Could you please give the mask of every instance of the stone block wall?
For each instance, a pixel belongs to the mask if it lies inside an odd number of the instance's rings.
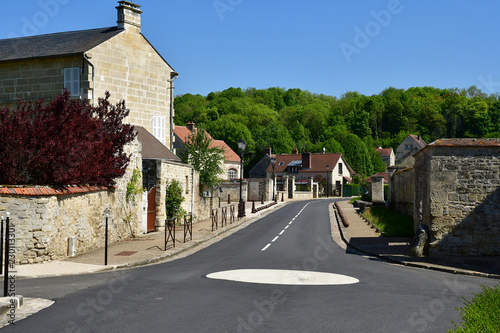
[[[389,196],[390,206],[394,209],[400,213],[408,216],[413,217],[414,199],[414,168],[410,168],[395,172],[389,179]]]
[[[76,236],[76,254],[104,246],[105,224],[106,213],[109,215],[108,222],[109,242],[114,242],[130,238],[140,233],[142,195],[138,195],[132,200],[126,201],[126,186],[130,179],[134,168],[142,165],[140,151],[141,147],[139,142],[136,140],[126,147],[126,152],[132,155],[126,174],[118,180],[114,189],[110,189],[103,187],[69,187],[64,190],[47,187],[0,187],[0,215],[5,216],[6,211],[10,213],[11,223],[15,228],[16,248],[16,263],[22,264],[43,262],[67,256],[68,250],[68,237]]]
[[[500,147],[455,147],[437,146],[428,148],[416,155],[415,164],[415,211],[414,215],[416,224],[420,221],[429,227],[430,233],[430,254],[434,256],[451,256],[500,255],[500,220],[497,215],[500,210]]]

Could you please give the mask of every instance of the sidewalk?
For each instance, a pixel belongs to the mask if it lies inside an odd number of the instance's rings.
[[[367,223],[358,212],[360,210],[349,203],[349,200],[338,201],[339,206],[350,225],[346,228],[341,223],[337,223],[343,239],[350,249],[360,252],[406,266],[410,266],[443,271],[458,274],[463,274],[480,276],[499,279],[500,277],[500,257],[464,257],[449,259],[442,259],[427,257],[426,256],[418,258],[409,255],[411,246],[413,241],[413,237],[384,237]]]
[[[237,201],[235,205],[235,213],[234,222],[230,223],[229,208],[227,208],[227,223],[222,227],[222,220],[221,211],[218,212],[218,228],[212,231],[212,218],[200,221],[193,221],[192,230],[192,241],[188,235],[185,244],[183,226],[176,227],[175,236],[175,248],[171,239],[167,243],[167,247],[165,252],[165,231],[159,231],[138,236],[128,240],[111,244],[108,247],[107,265],[105,265],[105,249],[102,248],[80,254],[74,257],[61,260],[51,261],[46,263],[21,265],[16,266],[16,278],[34,278],[92,273],[110,270],[140,266],[173,259],[188,255],[221,239],[245,227],[249,224],[277,209],[288,203],[280,201],[275,205],[252,214],[252,202],[246,202],[246,216],[238,220]],[[256,201],[255,209],[272,203]]]

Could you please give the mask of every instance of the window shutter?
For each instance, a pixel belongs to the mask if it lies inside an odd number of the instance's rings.
[[[162,144],[165,144],[165,117],[152,116],[152,120],[153,136],[159,140]]]
[[[70,68],[64,68],[64,87],[69,91],[72,96],[79,96],[80,94],[80,67],[74,67]]]

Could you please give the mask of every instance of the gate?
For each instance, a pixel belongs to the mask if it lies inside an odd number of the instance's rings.
[[[147,232],[153,232],[157,229],[155,229],[156,214],[156,186],[154,186],[149,190],[148,195],[148,199],[147,220]]]

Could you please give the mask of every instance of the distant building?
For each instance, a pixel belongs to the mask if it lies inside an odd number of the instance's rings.
[[[419,135],[411,135],[410,133],[396,149],[396,162],[397,162],[415,154],[422,149],[428,145]]]
[[[275,155],[271,154],[271,148],[267,147],[265,151],[265,155],[250,171],[251,178],[258,176],[268,178],[273,178],[273,173],[277,179],[278,185],[283,177],[294,177],[296,184],[306,183],[311,178],[320,177],[328,181],[330,195],[336,192],[340,195],[344,184],[350,183],[355,172],[348,164],[344,157],[341,153],[325,154],[326,153],[316,154],[305,152],[299,154],[297,149],[293,149],[292,154],[285,154]],[[276,160],[274,171],[271,161],[274,157]]]
[[[379,154],[382,160],[386,165],[386,169],[387,171],[387,167],[391,166],[395,164],[395,157],[394,150],[391,148],[384,148],[380,147],[375,150],[379,153]]]
[[[224,170],[224,174],[223,178],[228,180],[240,178],[240,158],[237,153],[232,150],[224,141],[220,140],[216,140],[211,137],[209,133],[207,133],[211,141],[210,147],[218,147],[224,149],[224,163],[221,168]],[[175,126],[174,131],[174,150],[178,156],[181,152],[185,150],[184,145],[188,138],[190,134],[197,130],[194,123],[190,122],[184,126]]]

